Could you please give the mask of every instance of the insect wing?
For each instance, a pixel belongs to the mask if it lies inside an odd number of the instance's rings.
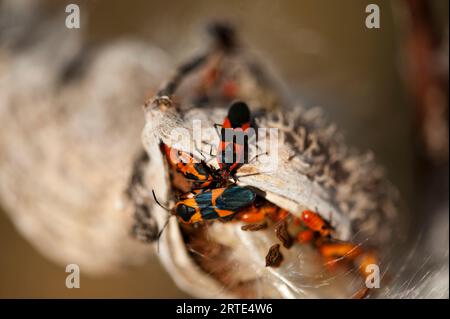
[[[218,159],[219,165],[221,169],[226,169],[231,171],[237,169],[238,166],[243,163],[245,149],[247,149],[245,139],[246,141],[246,132],[250,125],[251,118],[250,115],[250,111],[246,103],[242,102],[235,102],[230,107],[228,114],[223,123],[221,133],[221,141],[219,146]],[[236,142],[233,140],[236,136]]]
[[[217,197],[216,201],[216,208],[222,210],[227,210],[235,212],[250,205],[254,200],[256,196],[254,192],[250,189],[238,186],[231,186],[233,187],[226,188],[221,195]]]
[[[232,215],[241,209],[251,204],[254,200],[256,196],[254,192],[247,188],[237,186],[233,186],[228,188],[218,188],[201,192],[194,196],[197,205],[200,210],[203,219],[215,219]]]
[[[213,193],[212,190],[207,190],[209,191],[204,191],[200,192],[194,197],[196,202],[196,204],[199,208],[201,213],[202,218],[206,220],[211,219],[216,219],[220,217],[215,210],[212,200]]]
[[[202,186],[207,186],[211,183],[213,179],[212,175],[212,171],[206,163],[202,161],[198,161],[193,155],[183,151],[177,150],[166,145],[167,144],[162,143],[162,147],[168,161],[171,166],[175,168],[176,171],[184,175],[186,178],[196,182],[202,182]]]

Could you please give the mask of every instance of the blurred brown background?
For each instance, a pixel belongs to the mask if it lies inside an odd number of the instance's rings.
[[[111,1],[88,0],[82,1],[44,1],[40,9],[61,15],[61,28],[64,28],[64,8],[67,3],[77,3],[81,7],[82,28],[66,32],[82,32],[90,46],[97,46],[116,38],[131,37],[150,42],[169,52],[176,64],[202,46],[200,34],[205,23],[214,18],[226,18],[236,24],[243,40],[289,87],[305,106],[323,106],[330,117],[343,129],[350,143],[360,148],[373,150],[379,162],[385,166],[390,179],[399,189],[405,206],[411,208],[415,194],[412,128],[412,114],[400,73],[404,62],[399,51],[401,31],[394,19],[399,1],[366,1],[362,0],[330,1],[321,0],[249,1]],[[66,269],[45,259],[18,235],[4,214],[0,212],[0,297],[184,297],[161,267],[156,259],[140,268],[101,278],[81,277],[81,289],[65,289]],[[366,17],[365,8],[369,3],[377,3],[381,9],[381,29],[367,30],[364,23]],[[440,25],[448,25],[448,1],[434,0],[431,5]]]

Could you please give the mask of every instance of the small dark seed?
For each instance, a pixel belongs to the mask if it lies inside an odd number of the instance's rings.
[[[267,222],[262,222],[264,223],[254,224],[247,224],[242,226],[241,229],[244,231],[256,231],[261,230],[267,228]]]
[[[283,257],[280,251],[280,246],[279,244],[275,244],[271,246],[266,256],[266,267],[278,267],[283,259]]]
[[[277,224],[275,228],[275,232],[277,237],[281,242],[285,248],[289,248],[292,246],[293,242],[292,238],[288,232],[287,229],[287,223],[286,221],[282,221]]]

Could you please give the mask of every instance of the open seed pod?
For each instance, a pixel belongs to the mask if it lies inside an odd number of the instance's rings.
[[[313,246],[296,244],[289,248],[276,246],[279,240],[275,230],[280,225],[270,222],[267,228],[255,232],[242,230],[243,223],[236,221],[224,222],[216,221],[190,225],[180,224],[163,206],[173,207],[176,200],[177,177],[170,170],[160,148],[161,142],[180,150],[199,153],[207,162],[214,161],[215,144],[208,133],[215,123],[222,123],[227,114],[225,99],[210,97],[204,105],[192,94],[205,84],[191,77],[190,90],[175,95],[162,93],[145,105],[146,123],[143,134],[143,142],[149,158],[137,166],[142,175],[131,196],[148,207],[147,222],[156,222],[161,230],[168,223],[159,240],[159,257],[177,284],[191,295],[199,297],[326,298],[343,298],[355,296],[363,284],[357,270],[330,272]],[[265,95],[250,99],[250,91],[238,90],[233,98],[248,101],[256,127],[277,130],[272,144],[265,155],[269,160],[251,161],[240,168],[237,175],[239,185],[249,187],[260,197],[298,217],[306,209],[316,211],[332,225],[335,239],[359,243],[376,248],[391,239],[396,211],[394,204],[395,192],[383,176],[382,170],[374,162],[370,154],[363,155],[346,147],[335,126],[327,123],[319,109],[290,108],[278,106],[281,99],[271,96],[270,102],[264,99]],[[242,74],[250,74],[242,67],[229,74],[225,73],[220,83],[226,83],[227,75],[237,81],[246,81]],[[277,267],[265,266],[272,252],[282,261]],[[219,69],[226,70],[234,69],[227,64],[237,62],[221,60]],[[142,237],[157,238],[143,227]],[[155,192],[159,204],[151,198],[151,190]],[[265,90],[256,85],[257,91]],[[174,135],[182,136],[176,141]]]

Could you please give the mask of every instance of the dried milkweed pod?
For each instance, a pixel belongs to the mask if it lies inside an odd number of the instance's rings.
[[[295,246],[283,252],[286,256],[283,264],[276,270],[264,267],[264,259],[270,244],[277,241],[272,228],[252,233],[242,231],[239,223],[214,223],[206,227],[181,227],[173,218],[160,240],[160,257],[177,282],[188,291],[198,296],[220,296],[287,297],[328,296],[349,296],[350,292],[345,289],[332,293],[333,282],[315,273],[323,271],[313,252],[308,248]],[[280,120],[276,122],[270,117],[262,117],[261,120],[281,125],[287,136],[278,150],[282,157],[279,169],[273,174],[263,173],[238,179],[241,185],[251,186],[263,192],[266,199],[294,214],[299,214],[303,209],[314,208],[332,222],[337,238],[344,240],[367,240],[374,245],[385,243],[391,234],[393,219],[395,215],[390,186],[382,178],[371,158],[348,155],[344,153],[335,153],[334,163],[326,163],[326,157],[310,165],[300,160],[289,160],[292,151],[297,150],[287,140],[296,132]],[[149,169],[146,175],[147,187],[157,189],[159,198],[163,201],[169,201],[172,187],[166,171],[160,170],[165,164],[158,147],[158,141],[166,136],[160,133],[172,125],[184,123],[170,112],[167,118],[160,114],[154,116],[151,110],[143,137],[150,160]],[[214,116],[211,124],[225,116],[223,110],[202,109],[186,112],[184,119],[191,115],[197,119],[200,114]],[[161,227],[168,216],[166,211],[153,203],[151,211]],[[246,164],[241,169],[245,173],[258,171],[258,165]],[[319,128],[316,134],[330,137],[335,135],[327,135]],[[326,140],[319,139],[322,148],[327,147]],[[160,121],[152,122],[157,116],[161,116]],[[327,289],[318,288],[326,283]],[[338,174],[349,175],[344,178]],[[206,287],[199,284],[205,282]],[[228,286],[229,291],[222,286]]]
[[[221,123],[226,116],[226,108],[231,99],[215,91],[232,79],[239,88],[252,88],[235,91],[232,98],[247,101],[258,127],[277,129],[276,146],[268,153],[277,153],[277,168],[268,171],[260,162],[244,164],[238,171],[238,184],[252,188],[268,201],[298,217],[305,208],[317,211],[333,226],[335,239],[351,241],[378,248],[392,238],[394,221],[396,216],[395,201],[396,191],[385,179],[381,168],[375,164],[372,154],[362,154],[348,148],[334,125],[328,123],[319,108],[308,109],[286,105],[287,101],[277,97],[276,90],[265,84],[247,63],[241,52],[225,52],[216,49],[180,68],[172,80],[165,84],[154,99],[149,100],[144,107],[146,122],[142,137],[145,149],[150,159],[142,172],[140,199],[148,205],[151,217],[161,229],[170,215],[148,195],[151,189],[155,190],[160,201],[171,205],[175,199],[173,195],[176,186],[170,176],[166,160],[159,147],[161,142],[173,147],[172,131],[183,128],[188,136],[195,136],[193,120],[201,121],[201,130],[213,127],[215,123]],[[178,285],[191,294],[200,297],[275,297],[291,298],[314,297],[352,297],[361,285],[355,278],[355,270],[332,277],[326,270],[315,249],[307,245],[294,245],[289,248],[277,246],[280,239],[288,247],[287,230],[271,226],[256,232],[242,231],[242,223],[236,222],[221,223],[217,222],[200,225],[180,225],[175,218],[171,218],[159,241],[159,257]],[[206,91],[203,75],[212,71],[221,74]],[[196,144],[202,154],[207,154],[211,147],[209,139]],[[192,137],[175,146],[188,151],[192,142]],[[193,71],[194,67],[200,69],[195,76],[183,74],[186,70]],[[186,86],[181,80],[184,75],[190,77]],[[273,264],[279,267],[265,267]],[[266,91],[270,94],[259,94]]]

